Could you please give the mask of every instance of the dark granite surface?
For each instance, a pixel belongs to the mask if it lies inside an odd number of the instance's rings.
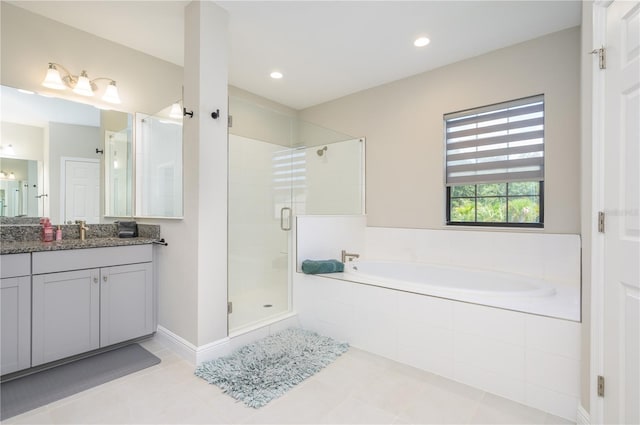
[[[0,254],[30,253],[30,252],[75,249],[145,244],[152,243],[160,239],[160,225],[138,224],[139,238],[117,238],[118,228],[117,224],[89,224],[85,241],[80,240],[78,225],[61,225],[62,235],[63,240],[58,242],[41,242],[41,225],[8,225],[0,225]],[[58,228],[54,225],[54,231]]]
[[[101,238],[87,239],[84,241],[77,239],[69,239],[56,242],[25,241],[21,242],[2,242],[0,249],[0,254],[10,254],[27,253],[47,251],[92,248],[109,247],[133,245],[150,244],[158,240],[155,238],[144,238],[140,237],[134,238],[125,238],[109,237],[107,238]]]

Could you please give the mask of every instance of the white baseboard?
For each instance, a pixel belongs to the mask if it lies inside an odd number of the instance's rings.
[[[196,365],[196,357],[197,347],[193,344],[176,334],[163,327],[158,325],[155,337],[158,341],[161,344],[179,356],[191,363]]]
[[[196,365],[208,361],[230,354],[235,350],[245,345],[253,342],[284,329],[291,327],[299,327],[299,322],[297,313],[287,313],[255,326],[243,329],[232,334],[227,338],[199,347],[196,353]]]
[[[187,361],[195,365],[227,355],[241,346],[289,327],[299,327],[299,323],[297,313],[289,313],[271,321],[207,344],[198,347],[176,334],[161,326],[157,326],[157,331],[155,337],[160,343]]]
[[[578,406],[577,417],[577,425],[590,425],[590,415],[582,405],[581,404]]]
[[[195,364],[198,365],[204,362],[228,355],[233,351],[232,342],[232,338],[227,337],[220,340],[198,347],[195,354]]]

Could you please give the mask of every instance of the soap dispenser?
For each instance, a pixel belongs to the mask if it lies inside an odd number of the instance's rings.
[[[54,235],[53,228],[48,218],[43,218],[42,220],[41,218],[42,230],[42,241],[45,242],[52,242],[54,238]]]

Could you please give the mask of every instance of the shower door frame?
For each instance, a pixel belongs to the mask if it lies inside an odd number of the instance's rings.
[[[289,230],[282,229],[283,220],[281,216],[276,220],[281,232],[286,232],[286,274],[286,309],[254,320],[232,326],[231,314],[237,309],[238,304],[234,304],[232,292],[233,287],[231,262],[232,258],[230,245],[233,238],[231,220],[232,179],[229,177],[228,190],[229,209],[227,226],[229,231],[227,262],[227,299],[228,303],[227,328],[227,334],[231,336],[251,331],[290,315],[293,309],[292,302],[292,266],[294,259],[292,251],[294,230],[295,214],[293,206],[293,181],[289,182],[289,186],[287,190],[286,202],[276,202],[272,194],[272,210],[277,205],[280,212],[285,208],[289,208]],[[233,137],[256,143],[265,144],[280,151],[284,154],[289,154],[298,149],[236,134],[229,132],[228,137],[229,148],[228,167],[231,175],[231,145]],[[291,158],[288,166],[290,169],[292,160]]]

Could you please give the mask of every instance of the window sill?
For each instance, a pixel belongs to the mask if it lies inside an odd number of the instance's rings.
[[[454,224],[444,223],[441,229],[467,231],[471,230],[476,231],[499,232],[506,232],[539,233],[545,231],[544,225],[526,226],[505,226],[495,225],[473,224]]]

